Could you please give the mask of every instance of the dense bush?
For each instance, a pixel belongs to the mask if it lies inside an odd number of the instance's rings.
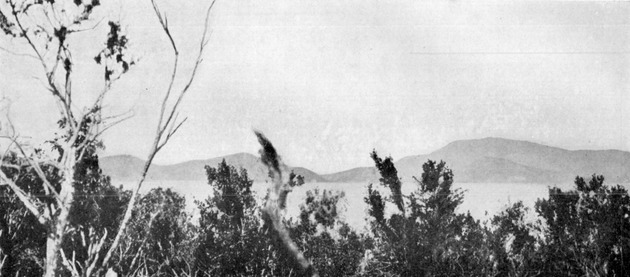
[[[443,162],[437,163],[429,161],[423,165],[423,171],[420,179],[416,179],[416,190],[409,195],[403,195],[401,189],[402,183],[391,158],[380,159],[376,152],[372,152],[372,157],[381,176],[379,187],[389,189],[390,197],[384,197],[375,186],[370,185],[365,201],[369,206],[369,213],[372,218],[371,229],[375,242],[373,251],[374,257],[367,269],[367,275],[434,276],[471,275],[489,275],[489,258],[485,240],[485,229],[468,214],[457,214],[456,209],[463,199],[462,191],[452,189],[453,175]],[[386,216],[388,203],[394,205],[396,211],[388,217]]]
[[[228,165],[223,161],[217,168],[206,167],[208,182],[214,189],[214,194],[204,201],[197,203],[200,211],[200,222],[199,243],[195,253],[195,269],[198,276],[285,276],[302,274],[293,259],[284,249],[280,240],[272,230],[271,224],[261,211],[261,204],[257,204],[251,188],[253,182],[249,179],[245,170],[238,171],[235,167]],[[355,272],[363,252],[362,237],[358,235],[345,224],[337,221],[337,203],[344,195],[327,191],[320,192],[316,190],[308,193],[305,203],[301,207],[300,219],[292,219],[285,222],[293,238],[324,276],[350,275]],[[301,177],[291,174],[287,186],[289,188],[302,185],[303,181]]]
[[[203,202],[197,202],[200,213],[200,222],[199,244],[194,253],[196,269],[198,276],[251,275],[270,270],[265,262],[267,258],[264,250],[266,243],[256,207],[256,201],[251,189],[253,182],[248,176],[245,170],[238,171],[234,166],[230,166],[223,160],[216,168],[206,166],[206,172],[208,179],[208,184],[213,187],[214,193]]]
[[[550,188],[549,193],[549,199],[539,200],[536,204],[536,210],[546,223],[545,238],[541,242],[541,249],[543,270],[549,274],[563,274],[587,276],[629,276],[630,269],[630,198],[626,189],[618,185],[611,187],[604,185],[604,176],[593,175],[588,184],[582,177],[577,177],[575,181],[575,190],[563,191],[558,188]]]
[[[134,211],[132,220],[125,237],[119,247],[118,266],[117,270],[122,273],[126,273],[132,276],[161,276],[186,275],[192,272],[192,257],[190,249],[196,247],[195,238],[196,229],[191,220],[191,216],[185,211],[185,198],[177,193],[169,189],[155,188],[150,191],[140,199]]]
[[[540,224],[535,224],[527,221],[527,215],[529,210],[524,206],[522,202],[518,202],[502,211],[491,219],[492,232],[488,233],[488,245],[491,249],[493,272],[500,276],[536,276],[541,274],[540,267],[540,259],[538,251],[538,238],[535,234],[541,235]]]
[[[550,188],[548,198],[536,201],[537,221],[526,220],[527,210],[521,202],[516,203],[492,218],[490,224],[482,225],[468,214],[457,214],[456,209],[464,197],[460,191],[452,189],[453,175],[443,162],[437,163],[430,160],[423,165],[421,178],[416,180],[418,188],[408,196],[401,193],[401,183],[391,158],[380,159],[374,151],[372,157],[381,175],[379,187],[389,189],[390,197],[384,197],[375,186],[370,185],[365,200],[369,207],[373,237],[375,241],[373,258],[368,269],[369,275],[436,276],[626,276],[630,273],[630,198],[627,191],[622,186],[607,187],[602,176],[593,175],[588,183],[581,177],[576,177],[574,190],[564,191],[556,187]],[[388,204],[396,209],[388,218]]]
[[[300,207],[300,217],[298,221],[290,225],[293,237],[305,252],[306,256],[311,258],[314,265],[322,276],[344,276],[355,275],[359,269],[359,265],[366,249],[366,237],[353,231],[348,224],[338,220],[338,201],[344,197],[343,193],[324,190],[320,192],[316,189],[308,192],[304,203]]]
[[[554,187],[549,189],[548,199],[539,199],[536,204],[537,222],[527,222],[524,218],[526,210],[521,202],[517,203],[493,218],[492,222],[495,227],[492,237],[496,269],[502,276],[628,276],[630,272],[630,257],[628,253],[630,246],[630,198],[626,189],[620,186],[609,187],[605,185],[603,176],[593,175],[588,184],[581,176],[575,179],[575,189],[567,191]]]
[[[8,186],[0,186],[0,263],[3,265],[0,268],[0,276],[33,276],[42,275],[43,271],[40,265],[44,255],[44,251],[43,246],[46,240],[46,229],[40,224],[35,216],[27,210]],[[37,196],[39,192],[34,188],[41,188],[41,184],[37,182],[39,179],[35,177],[35,173],[26,166],[22,166],[18,168],[3,167],[1,168],[7,176],[16,180],[16,184],[24,191],[28,191]],[[16,155],[5,155],[3,163],[18,164]]]

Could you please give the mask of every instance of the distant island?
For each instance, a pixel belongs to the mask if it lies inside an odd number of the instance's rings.
[[[403,181],[410,181],[421,172],[421,165],[428,160],[444,160],[449,168],[453,170],[456,182],[476,183],[571,183],[576,175],[589,176],[595,173],[604,175],[610,183],[630,183],[630,152],[615,150],[568,150],[526,141],[512,140],[500,138],[484,138],[480,139],[455,141],[429,154],[408,156],[396,160],[395,164]],[[268,176],[266,168],[257,156],[247,153],[240,153],[231,155],[203,160],[195,160],[169,165],[161,165],[153,164],[147,178],[152,181],[180,180],[193,181],[206,181],[204,165],[215,166],[224,159],[229,164],[245,168],[252,179],[259,182],[267,180]],[[365,183],[378,181],[378,175],[374,167],[359,167],[330,174],[319,174],[303,167],[286,166],[297,174],[304,176],[307,182]],[[114,182],[136,180],[144,161],[136,157],[128,155],[115,155],[101,158],[100,165],[105,174],[110,175]]]

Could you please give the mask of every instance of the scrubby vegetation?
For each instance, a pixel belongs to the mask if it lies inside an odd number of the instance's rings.
[[[282,217],[287,197],[293,187],[305,185],[301,177],[291,174],[284,180],[278,157],[270,142],[257,132],[263,150],[261,155],[273,181],[265,198],[261,202],[254,194],[248,173],[224,162],[206,167],[207,183],[214,193],[196,204],[199,214],[198,220],[187,211],[185,197],[169,189],[154,189],[143,195],[139,193],[153,160],[187,119],[180,117],[180,104],[194,80],[207,44],[208,23],[215,0],[209,2],[192,68],[181,73],[180,54],[184,54],[173,37],[166,14],[155,1],[150,1],[152,10],[171,50],[173,59],[159,105],[156,128],[140,177],[131,191],[116,186],[100,170],[98,153],[102,133],[128,117],[111,111],[104,101],[116,82],[139,61],[128,54],[129,40],[116,16],[96,17],[94,12],[101,6],[101,0],[5,0],[0,2],[0,27],[5,38],[10,39],[20,51],[11,54],[35,60],[42,67],[33,70],[59,113],[59,134],[44,146],[36,148],[17,132],[9,119],[0,121],[0,138],[4,142],[0,162],[0,276],[103,276],[114,271],[121,276],[534,276],[630,276],[630,197],[624,187],[605,185],[603,176],[593,175],[589,181],[577,176],[574,189],[569,191],[550,187],[548,198],[536,202],[537,221],[526,220],[527,210],[523,203],[516,203],[493,217],[489,222],[480,222],[470,215],[456,212],[465,195],[452,186],[457,176],[442,162],[428,161],[417,171],[413,193],[404,194],[400,177],[391,157],[382,158],[372,151],[371,156],[381,177],[379,182],[368,186],[365,197],[369,229],[356,231],[339,217],[338,203],[345,196],[337,191],[313,190],[307,193],[297,218]],[[77,72],[87,73],[86,61],[78,59],[87,55],[100,69],[93,83],[74,80]],[[100,35],[104,39],[82,54],[78,41],[91,40]]]
[[[381,158],[373,151],[372,157],[381,176],[380,183],[369,185],[365,198],[369,227],[366,231],[355,230],[339,219],[338,203],[344,196],[342,192],[310,190],[301,205],[299,218],[285,218],[283,223],[288,229],[293,240],[321,276],[627,276],[630,272],[629,253],[630,241],[630,198],[623,186],[605,186],[603,176],[593,175],[589,181],[577,176],[574,190],[567,191],[550,187],[548,199],[538,200],[535,206],[537,220],[526,220],[527,209],[523,203],[516,203],[496,215],[488,222],[480,222],[469,215],[455,212],[463,199],[463,191],[451,188],[456,176],[443,162],[427,161],[419,171],[415,182],[416,190],[407,195],[401,192],[402,183],[391,157]],[[208,184],[215,192],[206,199],[195,203],[200,213],[198,222],[186,211],[184,197],[168,189],[154,189],[142,196],[134,210],[128,231],[114,253],[112,270],[123,276],[299,276],[313,273],[302,270],[293,256],[286,250],[252,189],[253,182],[244,171],[224,162],[206,168]],[[75,188],[80,193],[72,208],[69,233],[63,243],[63,276],[85,276],[90,265],[103,257],[103,251],[95,252],[97,244],[110,245],[131,192],[112,186],[109,179],[101,173],[94,145],[78,164]],[[34,276],[42,274],[47,232],[6,185],[0,188],[0,262],[1,276]],[[15,180],[22,190],[33,196],[42,195],[40,181],[27,165],[20,167],[2,167],[3,172]],[[292,187],[305,185],[301,177],[291,173],[286,184],[285,197]],[[44,168],[50,181],[60,174],[53,168]],[[15,155],[7,155],[4,159],[18,159]]]

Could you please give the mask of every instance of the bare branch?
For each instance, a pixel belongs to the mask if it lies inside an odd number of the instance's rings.
[[[73,277],[77,277],[80,276],[75,263],[76,259],[76,253],[74,250],[72,253],[72,260],[70,260],[66,257],[65,252],[62,248],[59,252],[60,252],[62,260],[62,262],[66,268],[70,271]]]
[[[35,56],[30,54],[23,53],[19,53],[15,52],[3,47],[0,47],[0,50],[4,51],[10,54],[17,56],[22,56],[31,58],[35,59],[39,59]]]
[[[132,212],[141,187],[147,175],[149,169],[155,156],[158,152],[178,129],[182,125],[183,121],[178,124],[172,131],[167,133],[166,137],[161,144],[165,131],[171,127],[173,117],[185,93],[190,85],[189,84],[183,89],[174,105],[170,108],[169,115],[165,122],[164,118],[177,73],[179,58],[179,52],[168,27],[168,24],[165,16],[163,16],[154,0],[151,1],[155,13],[162,27],[170,42],[175,55],[172,73],[170,81],[161,105],[155,138],[151,149],[142,171],[141,176],[133,190],[124,215],[117,233],[113,241],[102,262],[101,266],[107,266],[114,252],[117,248],[131,218]],[[209,22],[210,13],[215,1],[213,0],[212,4],[208,7],[205,21],[204,32],[201,45],[205,45],[205,40],[207,29]],[[195,68],[189,81],[190,84],[194,78],[196,70],[201,59],[202,47],[196,62]]]
[[[45,60],[31,39],[26,30],[23,26],[20,19],[19,19],[15,4],[13,1],[14,0],[10,0],[8,1],[12,9],[12,13],[19,29],[22,34],[25,38],[30,46],[36,54],[38,58],[42,64],[47,75],[48,75],[48,68],[45,62]]]
[[[85,276],[92,276],[92,273],[96,267],[99,258],[99,254],[101,249],[105,242],[108,234],[107,229],[105,229],[104,233],[99,241],[95,244],[91,243],[88,249],[88,253],[90,257],[88,261],[88,266],[85,272],[86,272]],[[92,232],[92,229],[90,229],[90,232]]]
[[[105,18],[102,18],[91,27],[89,27],[81,29],[72,29],[68,30],[68,33],[77,33],[86,31],[90,31],[95,29],[101,24],[104,19]]]
[[[106,131],[111,128],[133,117],[134,113],[131,111],[132,112],[128,112],[115,116],[108,117],[116,120],[106,125],[102,128],[102,129],[95,134],[94,137],[98,137],[99,136]]]
[[[10,153],[11,148],[15,142],[11,137],[5,136],[0,136],[0,138],[8,138],[10,142],[9,144],[0,158],[1,159],[8,155],[9,151]],[[6,166],[14,166],[12,165],[3,165]],[[17,168],[15,169],[21,169],[17,166],[16,166]]]
[[[160,111],[156,132],[156,136],[161,137],[163,133],[170,121],[170,117],[163,125],[164,116],[168,101],[170,98],[175,79],[177,75],[179,57],[179,53],[175,43],[168,28],[167,22],[164,17],[159,10],[155,0],[151,0],[152,5],[155,13],[163,29],[169,40],[174,52],[174,62],[173,69],[167,90],[163,99]],[[173,109],[174,110],[178,106],[174,106]]]
[[[174,126],[175,126],[172,130],[168,132],[165,138],[162,143],[158,146],[158,152],[164,146],[183,124],[187,119],[188,118],[184,118],[180,123],[176,125],[171,125]]]
[[[35,171],[38,176],[42,181],[44,185],[44,189],[47,194],[52,194],[59,203],[61,203],[61,200],[54,187],[49,181],[39,164],[39,162],[35,161],[29,157],[25,152],[23,147],[17,140],[17,136],[15,135],[12,137],[8,137],[11,141],[17,148],[20,152],[24,158]],[[15,129],[10,117],[7,115],[7,120],[10,127],[11,125],[12,132],[15,132]]]
[[[146,228],[147,232],[148,233],[152,226],[155,219],[161,212],[164,209],[165,201],[161,201],[160,207],[158,208],[156,212],[153,213],[150,217],[149,223],[148,223]],[[132,260],[130,268],[133,269],[133,267],[137,261],[137,260],[142,252],[143,252],[142,249],[146,243],[149,238],[149,236],[145,236],[145,237],[141,243],[138,247],[138,252],[137,252]]]
[[[61,204],[61,200],[54,187],[48,180],[45,174],[39,165],[40,164],[36,161],[32,161],[29,157],[27,157],[25,152],[21,145],[19,143],[15,142],[16,147],[18,148],[20,152],[28,163],[33,168],[40,179],[41,179],[44,184],[44,188],[47,193],[48,194],[52,194],[56,199]]]
[[[36,206],[36,200],[31,199],[23,190],[18,187],[12,179],[8,178],[4,172],[0,169],[0,179],[5,181],[14,192],[16,195],[25,206],[37,219],[42,225],[46,224],[50,218],[50,217],[43,213],[38,210]],[[2,162],[0,159],[0,167],[2,166]]]
[[[51,70],[48,65],[44,56],[36,46],[34,42],[23,25],[18,15],[18,11],[15,4],[12,0],[8,0],[11,7],[13,15],[20,32],[24,37],[37,56],[45,72],[47,79],[49,90],[61,103],[64,108],[64,112],[66,113],[69,118],[72,118],[69,101],[64,97],[55,83],[55,79],[54,74],[56,70],[57,64],[58,64],[62,46],[60,45],[57,50],[57,54],[55,64]],[[48,18],[47,10],[44,11]],[[74,122],[69,122],[68,124],[74,124]],[[52,22],[49,23],[53,26]],[[74,127],[73,125],[69,126]]]
[[[202,61],[202,57],[207,43],[207,36],[210,14],[210,12],[216,1],[217,0],[213,0],[210,5],[207,11],[205,20],[204,25],[204,29],[202,38],[200,43],[198,55],[190,77],[188,81],[181,92],[173,108],[170,113],[166,122],[165,127],[169,123],[181,101],[186,93],[190,87],[196,75],[198,68]]]

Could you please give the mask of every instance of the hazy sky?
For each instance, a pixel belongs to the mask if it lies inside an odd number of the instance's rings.
[[[550,1],[321,1],[236,1],[218,0],[211,21],[212,35],[197,79],[182,107],[182,114],[190,117],[183,128],[157,158],[158,163],[171,163],[191,159],[201,159],[241,152],[257,153],[258,145],[251,129],[261,130],[270,138],[288,164],[302,166],[324,173],[370,164],[369,152],[373,149],[396,158],[430,152],[454,140],[491,136],[527,140],[570,149],[630,149],[630,3],[618,1],[586,2]],[[107,107],[111,111],[134,110],[135,116],[105,135],[106,155],[126,153],[145,158],[154,131],[159,97],[163,93],[170,70],[172,55],[147,1],[113,1],[113,5],[100,13],[119,17],[126,26],[138,65],[115,86]],[[37,76],[37,63],[0,51],[0,93],[11,100],[11,115],[22,133],[41,140],[50,134],[55,121],[56,110],[51,97],[33,76]],[[207,1],[168,1],[162,4],[188,65],[196,50]],[[100,83],[93,81],[101,74],[91,60],[102,45],[104,35],[77,40],[76,51],[84,53],[83,69],[74,84],[89,96]],[[21,44],[3,37],[1,47],[21,50]]]

